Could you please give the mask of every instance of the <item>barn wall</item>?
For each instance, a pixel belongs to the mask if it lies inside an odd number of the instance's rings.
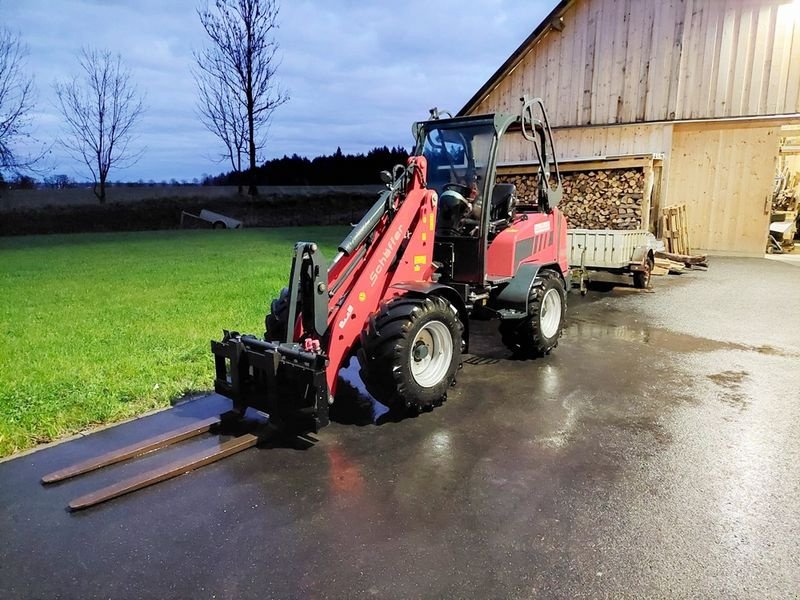
[[[785,158],[784,165],[788,167],[790,174],[800,173],[800,155],[790,155]]]
[[[690,242],[693,249],[715,253],[760,256],[765,252],[769,219],[769,200],[772,194],[780,128],[775,126],[757,126],[743,127],[738,124],[705,123],[701,124],[676,124],[673,133],[673,144],[665,204],[686,203],[690,229]]]
[[[660,153],[664,154],[662,178],[654,182],[658,193],[653,196],[653,216],[657,215],[659,208],[672,204],[686,203],[691,230],[690,237],[694,250],[725,254],[762,255],[765,247],[769,217],[765,211],[766,198],[771,195],[779,142],[781,121],[771,124],[755,121],[723,121],[718,122],[563,128],[553,131],[558,158],[563,161],[575,158]],[[500,150],[500,162],[533,161],[530,144],[518,137],[507,136]]]
[[[558,128],[553,131],[554,143],[558,158],[562,160],[600,156],[613,156],[633,154],[670,153],[673,124],[642,124],[624,126]],[[518,134],[508,134],[502,139],[498,154],[498,162],[530,161],[534,159],[533,145]]]
[[[538,40],[520,62],[470,113],[475,114],[505,110],[517,110],[521,95],[542,96],[554,126],[562,126],[799,113],[800,104],[800,6],[792,0],[578,0],[566,8],[563,32],[552,29]]]

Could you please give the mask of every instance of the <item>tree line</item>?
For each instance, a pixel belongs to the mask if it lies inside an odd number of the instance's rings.
[[[410,153],[402,147],[384,147],[375,147],[366,153],[346,154],[339,147],[334,154],[309,158],[295,154],[265,161],[256,168],[254,180],[257,186],[328,185],[347,185],[380,184],[380,171],[389,169],[396,164],[405,164]],[[231,170],[217,175],[206,175],[191,180],[105,181],[105,187],[151,187],[159,185],[182,186],[242,186],[250,180],[250,173]],[[19,173],[6,181],[0,172],[0,189],[65,189],[86,186],[63,174],[46,176],[39,180],[28,175]]]
[[[266,161],[255,169],[255,174],[243,173],[233,170],[214,177],[203,178],[203,185],[218,185],[239,186],[244,179],[255,181],[257,185],[352,185],[381,183],[379,172],[397,164],[405,164],[409,153],[402,147],[389,148],[385,146],[374,148],[367,153],[345,154],[338,147],[335,153],[310,159],[296,154]]]
[[[268,125],[275,110],[290,99],[277,80],[279,61],[276,37],[279,8],[276,0],[204,0],[195,12],[206,35],[206,46],[195,52],[193,74],[198,92],[197,117],[221,142],[220,158],[228,162],[232,170],[217,177],[205,177],[204,181],[238,186],[240,193],[258,194],[258,185],[341,184],[378,182],[378,172],[408,157],[402,148],[376,148],[365,154],[344,155],[339,148],[333,155],[308,159],[296,155],[258,163],[266,143]],[[94,193],[104,203],[110,171],[134,164],[147,149],[137,146],[136,129],[146,109],[144,94],[139,91],[120,53],[87,46],[79,51],[75,76],[53,83],[63,123],[62,133],[55,142],[85,167],[92,180]],[[42,145],[40,150],[22,154],[14,149],[25,140],[30,147],[32,118],[35,106],[33,77],[26,71],[27,48],[17,33],[0,24],[0,185],[14,180],[19,186],[29,185],[38,165],[53,146]],[[3,172],[16,175],[3,180]],[[52,185],[68,185],[63,180]]]

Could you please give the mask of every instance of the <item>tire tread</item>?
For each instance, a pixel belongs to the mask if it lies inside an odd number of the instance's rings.
[[[517,355],[536,358],[545,356],[558,346],[558,342],[563,332],[565,305],[565,292],[561,277],[557,272],[547,269],[540,272],[534,280],[529,295],[529,315],[521,319],[502,321],[499,329],[503,344]],[[560,292],[562,301],[562,319],[557,333],[553,339],[548,340],[541,335],[539,320],[533,316],[538,315],[545,292],[551,280]]]
[[[361,346],[358,352],[361,369],[361,376],[368,390],[376,399],[390,407],[423,410],[440,403],[446,397],[446,391],[455,381],[455,370],[447,375],[447,381],[443,391],[423,396],[415,392],[406,372],[401,368],[404,352],[411,342],[410,335],[416,323],[430,314],[449,314],[454,324],[455,335],[453,351],[457,356],[460,367],[461,341],[464,326],[447,301],[437,296],[403,296],[384,303],[376,314],[370,318],[360,337]]]

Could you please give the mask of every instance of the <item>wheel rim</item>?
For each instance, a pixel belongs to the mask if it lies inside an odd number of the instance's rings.
[[[446,325],[440,321],[430,321],[423,326],[415,337],[411,345],[410,362],[411,373],[416,383],[422,387],[432,387],[439,383],[446,375],[449,369],[453,353],[453,342],[451,334]]]
[[[545,294],[541,302],[540,317],[540,326],[542,335],[547,338],[553,337],[558,331],[560,325],[562,309],[562,299],[557,289],[550,289]]]

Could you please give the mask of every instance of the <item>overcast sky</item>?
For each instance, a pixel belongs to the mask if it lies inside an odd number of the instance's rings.
[[[279,17],[279,38],[282,63],[277,76],[292,98],[275,112],[263,154],[265,159],[295,153],[308,156],[332,153],[339,145],[344,152],[361,152],[380,145],[410,147],[412,121],[424,118],[433,105],[456,112],[466,102],[555,5],[555,0],[408,0],[404,2],[341,0],[283,0]],[[145,94],[147,111],[137,129],[139,145],[148,148],[137,165],[110,174],[110,180],[184,180],[228,170],[228,163],[218,163],[219,143],[199,122],[196,111],[196,88],[190,72],[193,51],[206,43],[195,10],[199,0],[0,0],[0,23],[20,33],[29,48],[28,66],[35,78],[38,95],[33,132],[42,142],[56,138],[62,124],[54,103],[53,82],[77,74],[77,51],[86,44],[120,53],[131,70],[138,89]],[[52,171],[85,180],[85,172],[55,145],[50,161]]]

